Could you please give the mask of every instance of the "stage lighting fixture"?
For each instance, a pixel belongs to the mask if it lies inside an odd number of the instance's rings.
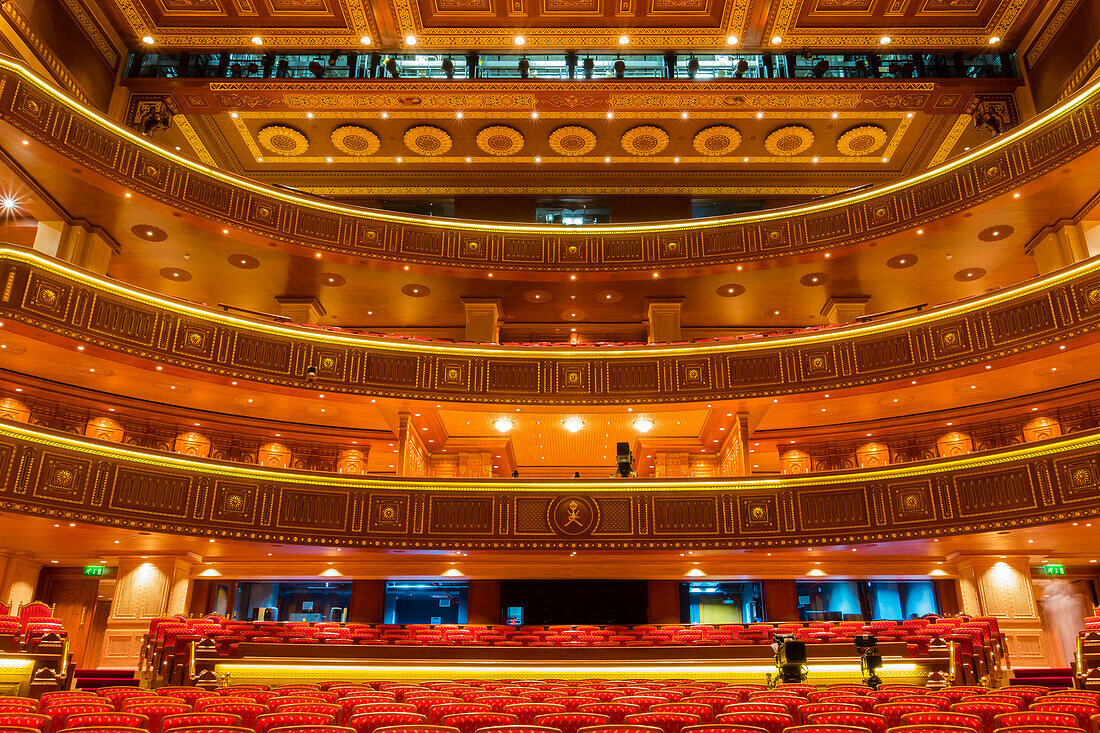
[[[583,65],[584,76],[586,80],[591,80],[593,77],[595,63],[593,58],[591,56],[584,58]]]
[[[696,57],[692,55],[689,60],[687,66],[689,79],[694,80],[696,77],[700,67],[700,63]]]
[[[775,634],[772,641],[775,646],[775,661],[777,674],[768,676],[768,687],[772,688],[779,684],[797,684],[805,681],[807,672],[806,666],[807,662],[806,646],[805,642],[796,640],[790,634]]]
[[[442,61],[442,69],[444,72],[447,79],[450,80],[454,78],[454,66],[453,62],[449,56]]]
[[[614,70],[615,78],[620,79],[625,77],[626,66],[625,61],[621,58],[617,58],[613,65]]]
[[[861,656],[861,669],[865,684],[872,689],[877,689],[882,684],[882,680],[877,674],[877,670],[883,666],[883,660],[877,648],[877,637],[871,634],[864,634],[853,637],[854,644]]]
[[[518,64],[518,70],[522,79],[529,79],[530,63],[526,56],[522,56]]]

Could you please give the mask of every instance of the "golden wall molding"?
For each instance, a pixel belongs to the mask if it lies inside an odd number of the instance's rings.
[[[508,402],[518,404],[620,404],[624,401],[671,403],[809,393],[912,379],[1049,348],[1100,331],[1100,261],[1092,260],[1056,274],[981,297],[887,321],[780,337],[682,345],[597,348],[464,345],[378,338],[354,333],[257,322],[124,286],[28,251],[0,248],[0,317],[120,354],[234,379],[314,390],[454,402]],[[309,366],[316,367],[315,380],[306,379]]]
[[[1083,155],[1100,144],[1100,82],[1055,110],[939,167],[881,187],[779,211],[669,223],[583,227],[465,222],[361,209],[282,191],[217,171],[161,148],[89,111],[10,61],[0,61],[0,117],[23,133],[127,189],[195,215],[218,229],[225,227],[280,242],[367,259],[481,269],[536,271],[628,271],[720,265],[831,250],[910,230],[990,201]]]
[[[964,534],[1066,521],[1100,515],[1100,430],[986,454],[822,475],[687,481],[594,481],[589,483],[453,481],[427,478],[386,480],[249,467],[191,458],[171,457],[26,426],[0,423],[0,510],[74,522],[247,541],[395,548],[539,549],[568,547],[601,549],[750,548],[862,543]]]

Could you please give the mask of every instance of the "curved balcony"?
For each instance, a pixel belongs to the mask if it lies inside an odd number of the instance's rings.
[[[1035,358],[1063,346],[1088,344],[1100,324],[1100,261],[1095,260],[1016,287],[890,321],[740,341],[626,348],[565,348],[488,346],[385,340],[338,329],[298,327],[259,322],[133,289],[16,248],[0,249],[1,314],[9,330],[35,339],[74,340],[119,357],[157,362],[230,380],[243,379],[275,386],[434,401],[556,405],[689,402],[825,392],[947,373],[1000,359]],[[315,380],[306,375],[311,365],[317,371]]]
[[[357,547],[468,549],[538,549],[577,547],[605,549],[740,548],[811,546],[922,538],[1058,522],[1100,515],[1100,432],[1094,430],[1014,448],[885,468],[770,479],[746,478],[706,481],[495,482],[424,480],[383,480],[259,468],[179,457],[97,442],[33,427],[0,423],[0,506],[4,511],[127,528],[242,540]]]
[[[1029,182],[1078,161],[1088,162],[1100,139],[1100,83],[1091,86],[1055,109],[975,150],[928,171],[886,185],[792,208],[755,214],[688,221],[577,228],[445,220],[360,209],[265,186],[205,166],[157,146],[74,102],[10,60],[0,60],[0,120],[70,165],[77,163],[118,187],[195,216],[214,235],[224,227],[257,242],[335,253],[365,261],[426,264],[449,268],[558,273],[669,270],[728,265],[849,248],[926,226],[963,212],[970,213]],[[15,147],[13,159],[36,152]]]

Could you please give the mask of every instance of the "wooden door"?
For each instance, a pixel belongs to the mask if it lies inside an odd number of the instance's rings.
[[[38,599],[54,607],[54,616],[61,619],[70,640],[70,650],[73,654],[72,661],[76,668],[87,668],[89,664],[95,667],[96,659],[87,653],[96,647],[94,635],[99,581],[95,578],[85,578],[80,570],[61,568],[55,569],[49,568],[43,570],[38,589]]]

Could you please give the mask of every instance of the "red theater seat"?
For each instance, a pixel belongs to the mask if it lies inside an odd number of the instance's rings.
[[[561,713],[553,713],[541,715],[536,718],[536,723],[541,726],[556,728],[563,733],[576,733],[582,728],[608,724],[611,720],[605,715],[589,712],[565,712]]]
[[[903,725],[935,725],[940,726],[945,725],[970,729],[975,733],[981,733],[982,727],[982,720],[978,716],[952,711],[938,711],[934,712],[923,712],[909,713],[902,716]]]
[[[198,712],[192,712],[167,716],[161,720],[161,727],[162,733],[174,733],[175,729],[199,726],[219,726],[240,727],[242,718],[238,715],[226,713]]]
[[[729,725],[762,728],[769,733],[781,733],[785,728],[794,725],[793,719],[789,714],[782,712],[770,712],[745,710],[720,714],[718,718],[718,722]]]
[[[516,716],[508,713],[488,712],[465,712],[446,716],[443,721],[443,725],[456,728],[462,733],[473,733],[482,728],[514,724],[518,722]]]

